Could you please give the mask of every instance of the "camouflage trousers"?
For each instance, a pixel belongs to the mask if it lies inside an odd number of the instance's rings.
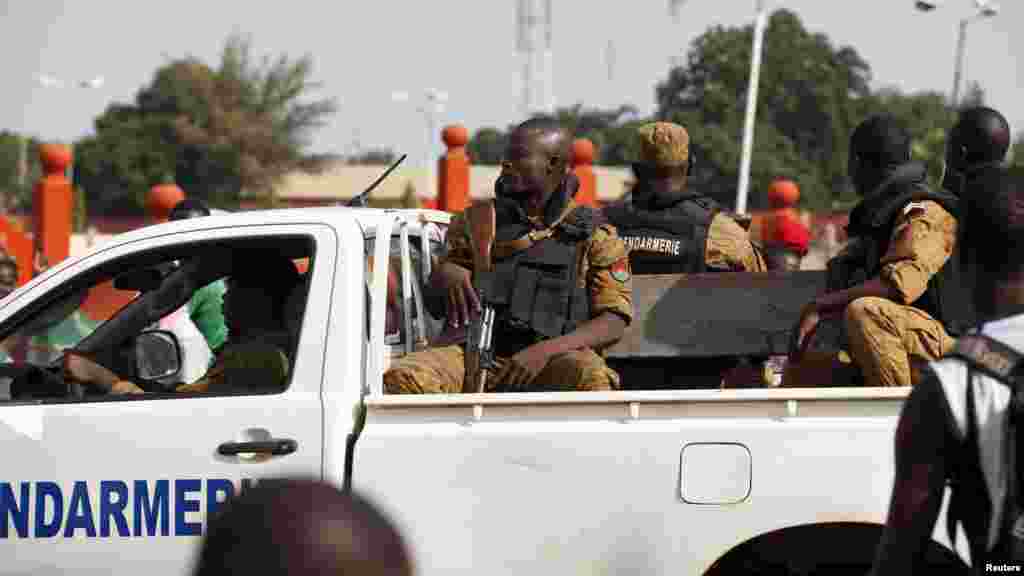
[[[913,382],[911,359],[930,361],[936,360],[952,350],[955,340],[947,333],[942,324],[920,309],[900,304],[884,298],[866,297],[851,302],[847,307],[844,320],[850,355],[860,368],[866,386],[911,386]]]
[[[463,384],[465,356],[463,346],[452,345],[427,349],[404,356],[393,363],[383,378],[385,393],[392,394],[461,393]],[[529,391],[604,391],[620,389],[619,375],[607,365],[603,358],[591,349],[581,349],[553,357],[532,382]],[[498,383],[489,378],[486,387],[488,392],[498,391]],[[509,359],[497,358],[498,367],[495,372],[499,371]]]

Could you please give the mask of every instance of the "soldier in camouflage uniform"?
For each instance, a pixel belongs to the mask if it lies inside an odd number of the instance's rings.
[[[910,138],[905,128],[892,116],[882,115],[866,119],[851,135],[850,174],[862,200],[852,212],[847,230],[851,241],[828,265],[828,292],[805,307],[795,333],[791,359],[798,364],[821,318],[841,318],[849,354],[859,369],[866,386],[910,386],[912,382],[911,360],[933,361],[951,350],[955,338],[974,323],[969,296],[963,291],[957,258],[953,257],[956,248],[958,199],[945,191],[931,191],[925,183],[925,167],[910,159]]]
[[[611,390],[619,388],[619,376],[607,366],[599,351],[618,340],[632,318],[631,275],[626,248],[613,226],[603,222],[600,213],[572,201],[579,182],[570,174],[569,157],[570,136],[552,119],[534,119],[521,124],[511,133],[496,188],[496,232],[494,250],[496,272],[506,278],[509,304],[496,318],[493,341],[498,367],[487,383],[487,391],[586,390]],[[465,213],[456,215],[447,232],[447,255],[433,275],[431,285],[432,313],[446,317],[451,327],[465,326],[480,307],[470,283],[473,261]],[[414,353],[397,360],[383,377],[386,393],[454,393],[462,391],[465,363],[464,344],[452,344]],[[563,273],[537,281],[541,269],[562,269]],[[532,298],[512,297],[531,293]]]
[[[692,191],[687,188],[687,180],[693,169],[695,158],[690,149],[690,139],[685,127],[669,122],[655,122],[642,125],[636,130],[640,153],[633,167],[637,182],[631,194],[626,198],[605,208],[603,213],[616,228],[630,251],[630,263],[635,274],[697,273],[709,271],[736,271],[761,272],[767,269],[763,258],[755,249],[746,230],[715,201],[699,191]]]

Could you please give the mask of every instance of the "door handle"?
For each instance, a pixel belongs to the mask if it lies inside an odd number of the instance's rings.
[[[278,456],[294,453],[298,449],[298,444],[295,440],[289,439],[270,439],[272,440],[244,442],[226,442],[219,445],[217,450],[219,455],[228,456],[232,456],[244,453],[257,453]]]

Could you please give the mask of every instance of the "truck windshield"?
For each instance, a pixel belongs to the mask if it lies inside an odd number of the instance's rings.
[[[114,289],[112,279],[101,283],[57,301],[38,313],[23,326],[0,342],[0,363],[26,363],[43,366],[55,362],[67,348],[73,348],[118,311],[137,297],[139,292]]]

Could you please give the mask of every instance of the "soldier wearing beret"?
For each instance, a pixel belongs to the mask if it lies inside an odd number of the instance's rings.
[[[630,263],[635,274],[697,273],[709,271],[738,271],[759,272],[767,270],[763,257],[755,249],[746,230],[724,211],[715,201],[699,192],[687,189],[687,179],[692,170],[695,159],[690,150],[689,135],[683,126],[667,122],[655,122],[639,126],[636,135],[639,141],[640,156],[633,166],[637,182],[629,197],[604,209],[605,216],[616,228],[630,250]]]
[[[539,118],[522,123],[510,135],[495,192],[495,216],[494,269],[507,293],[492,295],[508,303],[497,312],[492,340],[498,367],[487,381],[486,391],[587,390],[610,390],[619,388],[619,375],[607,365],[599,352],[619,339],[632,318],[632,291],[627,249],[613,227],[605,223],[597,210],[575,204],[573,197],[580,184],[569,170],[570,136],[551,118]],[[435,316],[445,316],[452,327],[465,326],[481,308],[470,281],[473,262],[466,212],[455,216],[447,232],[447,256],[434,272],[428,298]],[[460,343],[415,352],[396,361],[383,377],[386,393],[456,393],[464,389],[465,346]]]

